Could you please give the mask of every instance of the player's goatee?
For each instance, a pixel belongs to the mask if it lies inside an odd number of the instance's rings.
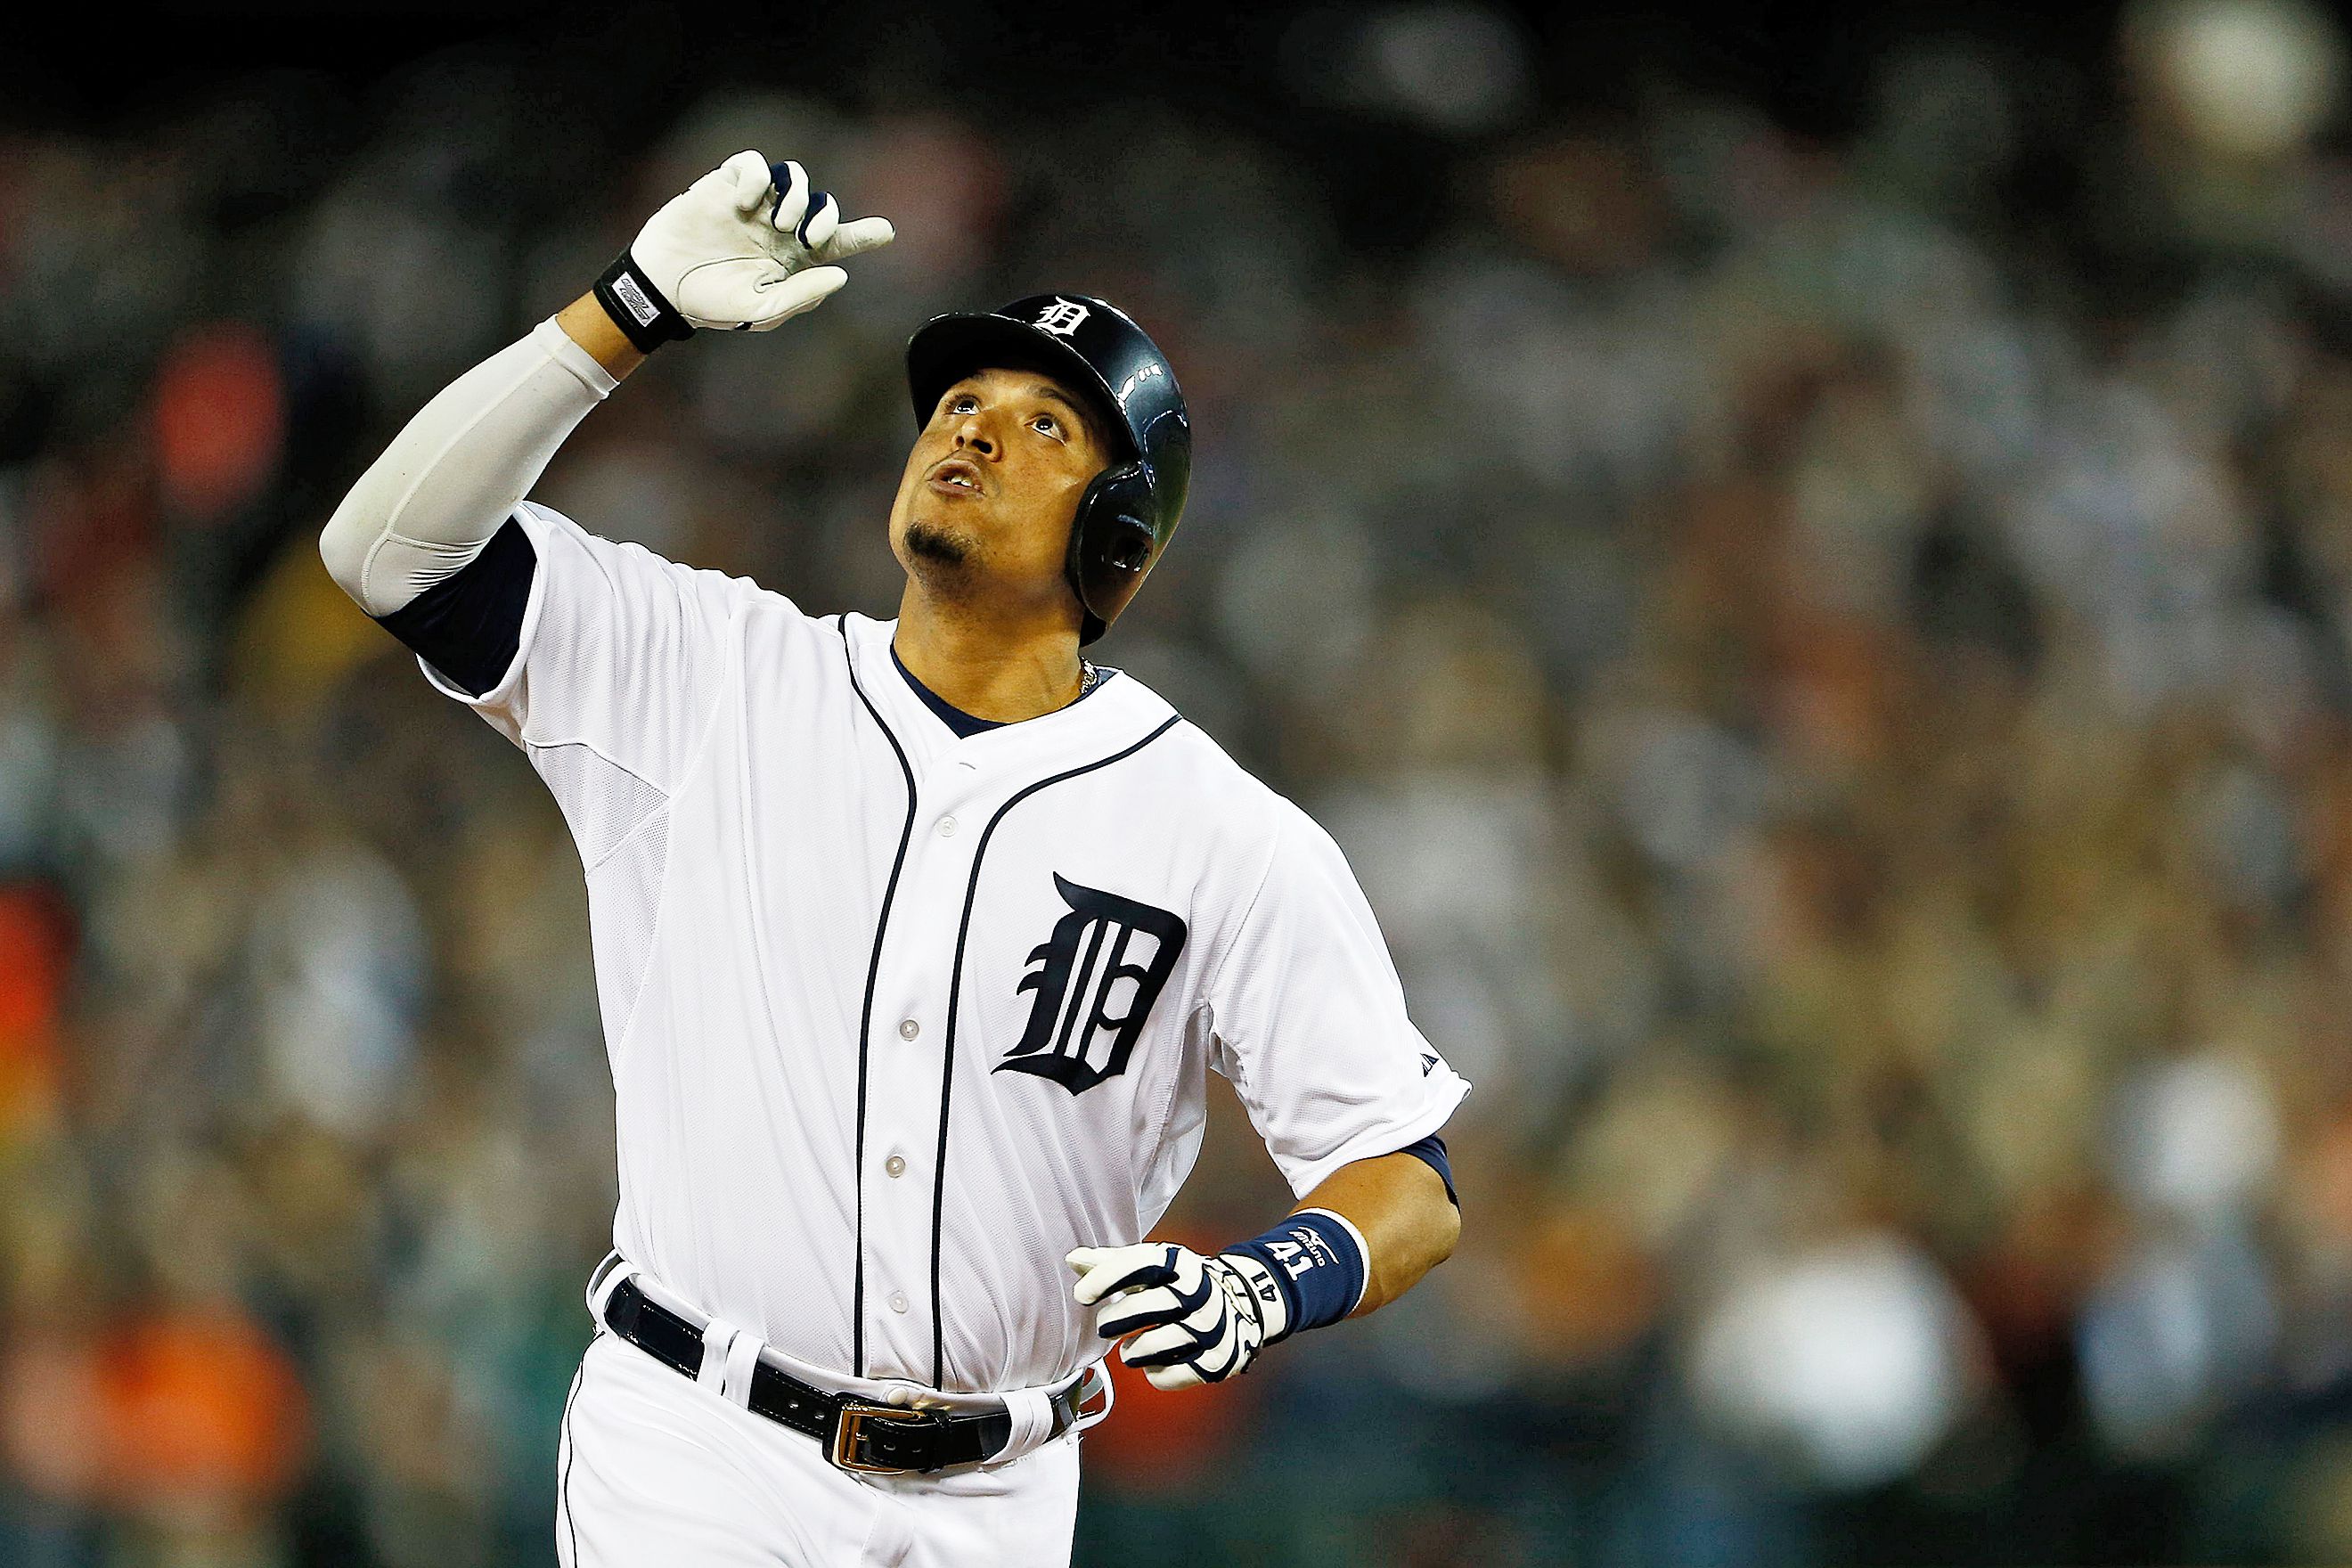
[[[954,567],[961,567],[969,563],[971,549],[968,541],[929,524],[918,521],[909,523],[905,538],[906,546],[910,555]]]

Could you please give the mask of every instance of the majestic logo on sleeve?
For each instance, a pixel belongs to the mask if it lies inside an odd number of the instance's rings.
[[[1017,991],[1035,993],[1024,1035],[994,1070],[1027,1073],[1054,1079],[1075,1096],[1124,1071],[1154,1003],[1173,970],[1187,936],[1186,922],[1171,911],[1072,882],[1056,874],[1053,882],[1070,911],[1057,921],[1048,941],[1032,951]]]

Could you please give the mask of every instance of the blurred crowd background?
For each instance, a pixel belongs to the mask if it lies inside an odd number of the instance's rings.
[[[1289,1346],[1232,1390],[1127,1397],[1088,1447],[1080,1563],[1647,1564],[2305,1563],[2352,1561],[2352,165],[2343,20],[2290,0],[2184,0],[2051,20],[1998,5],[1872,18],[1765,6],[1737,26],[1432,4],[1134,14],[896,12],[684,26],[640,13],[370,15],[381,55],[354,63],[266,11],[145,37],[146,54],[16,51],[0,68],[0,1536],[11,1568],[395,1568],[550,1562],[556,1419],[589,1326],[578,1293],[610,1230],[611,1117],[574,851],[532,773],[331,585],[315,539],[343,488],[439,385],[575,296],[661,200],[739,148],[793,157],[901,234],[834,302],[775,334],[671,349],[588,421],[537,493],[591,529],[760,580],[814,611],[896,606],[883,523],[910,434],[898,351],[923,317],[1060,286],[1124,301],[1176,358],[1196,417],[1199,465],[1183,532],[1100,655],[1146,680],[1336,832],[1380,913],[1422,1025],[1478,1087],[1449,1129],[1467,1223],[1460,1253],[1399,1306]],[[1208,1150],[1171,1226],[1212,1244],[1258,1229],[1286,1196],[1223,1089]]]

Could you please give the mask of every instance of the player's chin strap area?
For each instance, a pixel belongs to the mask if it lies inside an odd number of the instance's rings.
[[[825,1445],[835,1465],[864,1473],[919,1473],[961,1466],[995,1467],[1013,1462],[1064,1434],[1091,1427],[1108,1415],[1113,1401],[1112,1384],[1098,1363],[1076,1379],[1052,1385],[1003,1391],[1003,1411],[968,1415],[908,1405],[894,1388],[890,1403],[878,1403],[808,1385],[761,1356],[765,1347],[758,1335],[722,1319],[688,1309],[615,1251],[592,1273],[584,1299],[596,1321],[669,1367],[739,1406],[814,1437]]]

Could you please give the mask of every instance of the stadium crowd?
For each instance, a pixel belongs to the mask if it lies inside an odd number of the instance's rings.
[[[1100,655],[1145,680],[1335,831],[1379,912],[1423,1027],[1477,1086],[1449,1130],[1466,1220],[1461,1253],[1392,1310],[1289,1346],[1234,1389],[1161,1396],[1134,1380],[1089,1450],[1079,1562],[1393,1564],[2285,1562],[2352,1558],[2352,167],[2324,135],[2344,56],[2315,13],[2221,2],[2146,16],[2089,74],[1959,40],[1888,50],[1848,134],[1801,134],[1741,98],[1655,83],[1594,113],[1547,98],[1513,24],[1469,7],[1409,7],[1303,50],[1298,97],[1434,174],[1395,207],[1262,121],[1129,100],[991,118],[912,100],[715,86],[626,144],[573,81],[501,49],[436,54],[360,91],[299,70],[226,77],[129,134],[19,124],[0,140],[0,1561],[24,1568],[486,1565],[545,1560],[562,1398],[590,1328],[579,1292],[610,1231],[613,1131],[575,853],[530,771],[342,598],[316,558],[319,526],[388,434],[448,378],[572,299],[661,199],[740,147],[793,156],[902,236],[829,305],[774,334],[669,350],[588,421],[538,493],[593,530],[758,580],[814,611],[896,605],[882,525],[910,433],[898,352],[922,318],[1059,284],[1127,302],[1181,366],[1199,438],[1193,500],[1174,547]],[[1210,1241],[1258,1229],[1285,1194],[1230,1104],[1171,1224]],[[2237,18],[2267,110],[2207,90],[2197,16]]]

